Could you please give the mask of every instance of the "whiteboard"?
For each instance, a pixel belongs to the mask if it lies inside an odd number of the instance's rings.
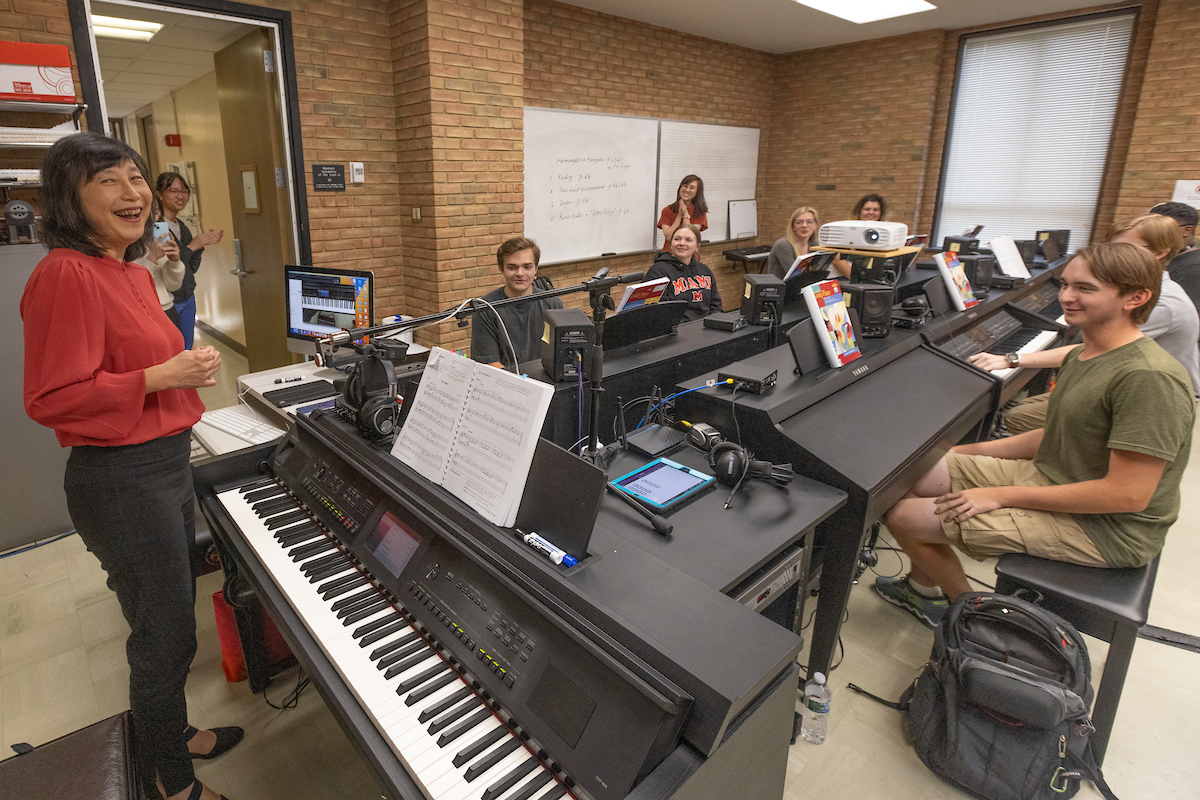
[[[646,251],[653,248],[657,214],[654,205],[659,121],[652,119],[524,107],[525,234],[539,242],[543,264],[599,257],[603,254]]]
[[[756,200],[731,200],[728,204],[729,214],[728,235],[731,240],[757,236],[757,205]]]
[[[759,147],[759,129],[664,120],[660,124],[658,191],[657,211],[675,201],[680,181],[689,174],[696,174],[703,180],[708,212],[708,228],[702,235],[706,241],[719,242],[728,240],[728,201],[755,197]],[[662,247],[665,238],[656,229],[655,240],[657,247]]]

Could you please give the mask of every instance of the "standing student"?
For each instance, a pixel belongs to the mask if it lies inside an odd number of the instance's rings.
[[[540,353],[539,344],[542,334],[542,312],[546,309],[561,309],[565,306],[557,296],[475,312],[472,318],[471,354],[473,360],[503,368],[538,359]],[[534,240],[517,236],[505,241],[497,250],[496,257],[498,266],[505,284],[484,296],[482,300],[492,303],[508,298],[528,296],[537,293],[534,284],[540,259],[540,249]],[[497,314],[503,322],[502,327],[497,320]]]
[[[678,188],[675,202],[662,209],[657,226],[663,233],[665,239],[663,250],[669,252],[673,234],[679,227],[691,224],[701,232],[707,229],[707,212],[708,208],[704,195],[704,187],[702,179],[692,173],[683,178]]]
[[[190,350],[193,345],[196,314],[196,303],[194,294],[196,285],[195,274],[199,268],[204,248],[209,245],[217,244],[223,239],[223,232],[211,229],[194,236],[178,216],[191,199],[191,188],[179,173],[165,172],[156,177],[155,190],[166,222],[180,249],[180,259],[187,268],[182,285],[173,294],[175,307],[180,319],[186,349]]]
[[[854,206],[852,214],[853,218],[859,220],[868,220],[877,221],[886,219],[887,211],[887,205],[885,199],[879,194],[866,194]]]
[[[950,601],[971,589],[954,547],[979,560],[1009,552],[1025,552],[1038,557],[1095,567],[1136,567],[1148,563],[1161,551],[1166,534],[1180,512],[1180,482],[1189,457],[1195,412],[1191,382],[1180,363],[1139,330],[1156,301],[1163,270],[1144,248],[1115,242],[1084,247],[1065,265],[1059,297],[1068,323],[1079,327],[1084,341],[1067,355],[1052,396],[1045,428],[1002,439],[954,447],[883,516],[888,528],[912,562],[908,578],[876,578],[875,589],[883,599],[912,613],[930,628],[941,622]]]
[[[184,350],[182,335],[162,311],[149,273],[131,261],[145,253],[150,240],[151,191],[143,158],[122,142],[89,132],[62,138],[49,149],[43,164],[42,206],[45,240],[52,249],[31,275],[19,305],[24,327],[24,406],[31,419],[54,430],[60,445],[71,448],[63,481],[69,513],[78,535],[100,561],[131,630],[126,647],[130,673],[129,693],[140,778],[147,797],[159,797],[156,777],[170,800],[215,800],[219,796],[196,780],[190,759],[219,756],[243,738],[240,727],[199,731],[188,725],[184,685],[196,650],[195,594],[188,544],[194,537],[194,497],[190,466],[190,429],[205,410],[195,388],[214,385],[221,355],[212,347]]]
[[[671,251],[658,253],[651,268],[645,274],[646,282],[667,276],[669,282],[660,301],[682,300],[689,304],[684,316],[691,321],[724,310],[713,272],[697,259],[700,232],[695,226],[687,225],[677,229],[669,243]]]
[[[1181,286],[1196,307],[1200,310],[1200,248],[1196,247],[1194,239],[1197,225],[1200,221],[1200,212],[1188,204],[1177,202],[1170,202],[1154,206],[1148,213],[1166,216],[1174,220],[1182,237],[1183,246],[1167,267],[1172,279]]]
[[[820,223],[817,210],[809,206],[802,206],[794,211],[790,218],[787,233],[775,242],[768,256],[766,269],[770,274],[783,278],[797,257],[807,254],[815,242]],[[850,270],[849,262],[841,258],[835,258],[828,273],[834,277],[838,275],[849,276]]]
[[[1164,271],[1158,299],[1145,320],[1139,324],[1140,331],[1178,360],[1187,372],[1195,395],[1200,396],[1200,347],[1196,343],[1200,335],[1200,316],[1182,288]],[[1109,230],[1110,242],[1137,245],[1150,253],[1161,267],[1165,267],[1180,249],[1182,242],[1174,221],[1160,215],[1144,215],[1114,223]],[[1015,366],[1030,368],[1052,368],[1060,366],[1072,347],[1068,346],[1022,355],[1014,353],[1005,355],[981,353],[969,358],[972,364],[986,370],[1006,369]],[[1045,393],[1028,398],[1005,412],[1005,424],[1010,433],[1020,433],[1042,427],[1045,423],[1050,394]]]

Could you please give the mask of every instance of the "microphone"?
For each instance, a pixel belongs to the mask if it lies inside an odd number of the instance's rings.
[[[673,525],[660,515],[655,514],[641,505],[637,501],[621,490],[610,481],[605,484],[607,489],[633,508],[650,523],[655,531],[664,536],[670,536],[673,531]]]
[[[619,284],[633,283],[642,281],[645,272],[633,272],[620,276],[618,280]]]
[[[601,267],[593,276],[592,280],[598,280],[607,276],[609,272],[608,267]]]

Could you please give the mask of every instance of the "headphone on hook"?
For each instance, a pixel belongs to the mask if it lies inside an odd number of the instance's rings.
[[[724,441],[714,445],[708,455],[709,464],[717,480],[722,484],[734,487],[725,504],[726,509],[743,482],[747,478],[772,481],[776,486],[786,486],[793,478],[793,471],[790,464],[774,464],[768,461],[754,459],[752,453],[734,442]]]

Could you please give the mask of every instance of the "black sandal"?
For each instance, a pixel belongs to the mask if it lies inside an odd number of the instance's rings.
[[[200,780],[196,779],[192,784],[192,788],[188,796],[187,800],[200,800],[203,792],[204,786]],[[229,800],[224,795],[220,795],[221,800]]]
[[[211,731],[215,734],[216,740],[211,750],[205,754],[190,754],[192,759],[211,760],[223,755],[239,743],[244,738],[244,729],[234,726],[212,728]],[[200,730],[189,725],[185,730],[186,741],[190,741]],[[188,800],[197,800],[189,796]]]

